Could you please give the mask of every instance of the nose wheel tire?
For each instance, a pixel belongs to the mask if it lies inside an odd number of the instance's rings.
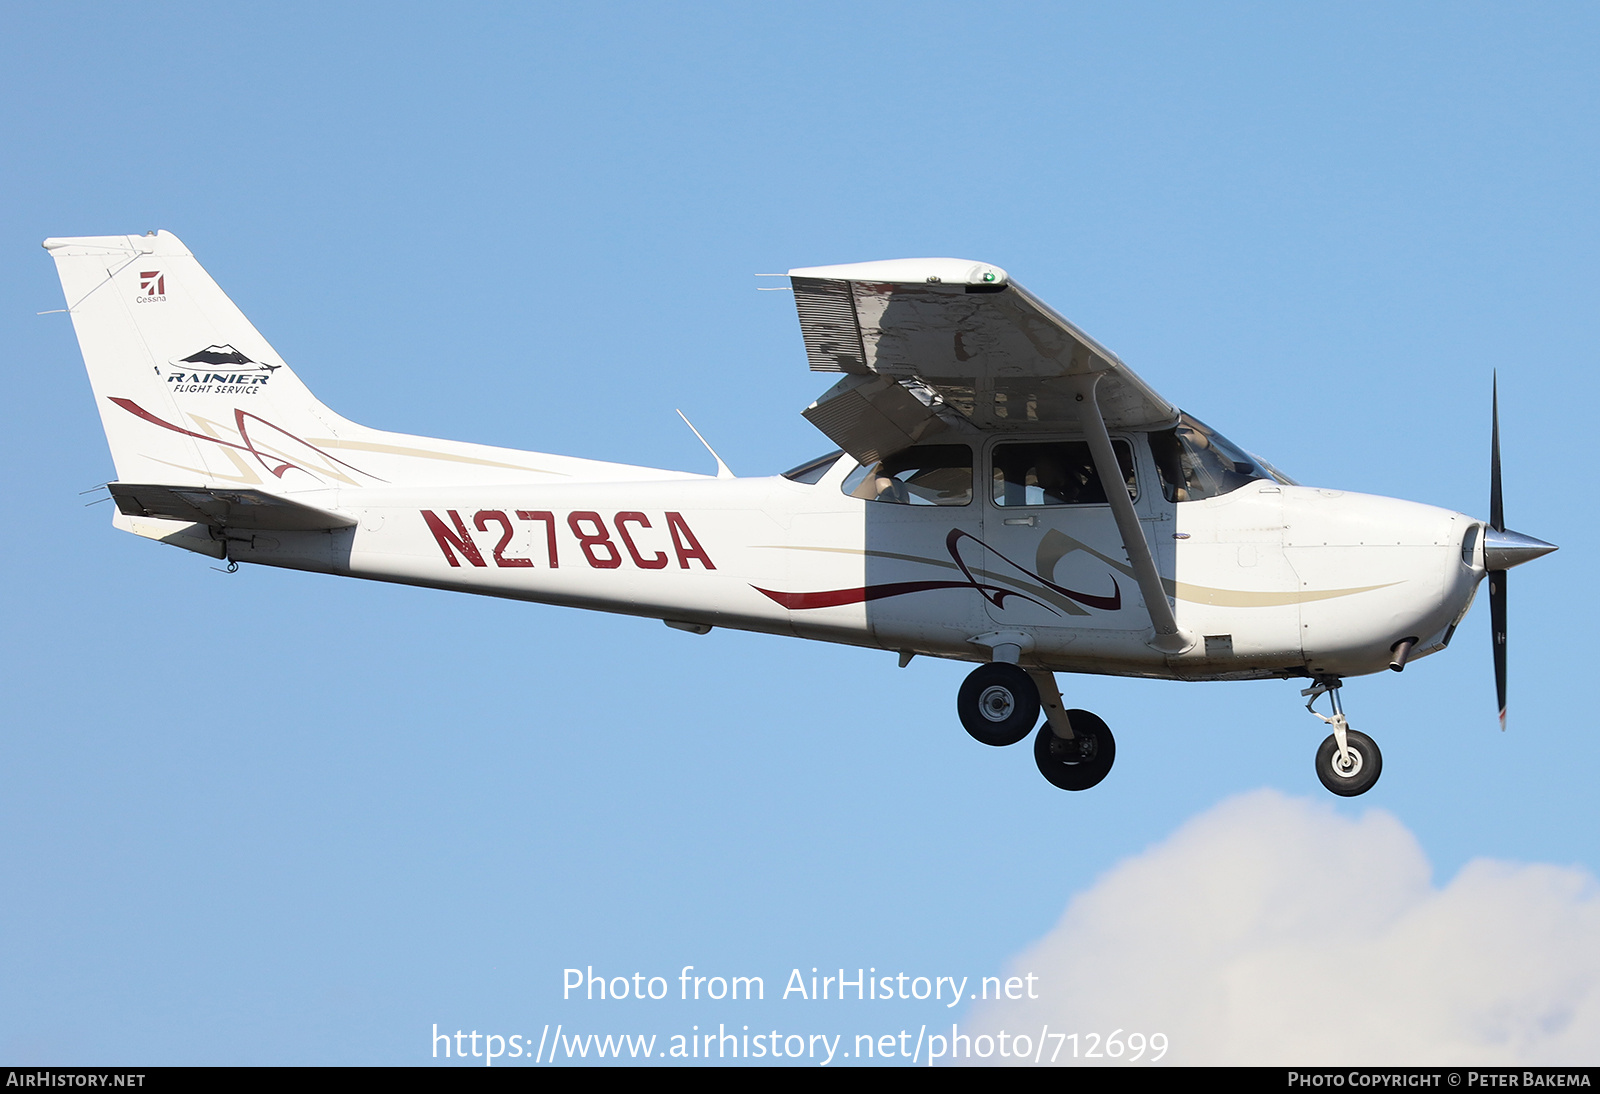
[[[1319,779],[1328,790],[1337,795],[1351,797],[1364,793],[1376,783],[1382,771],[1382,756],[1375,742],[1364,734],[1354,730],[1346,730],[1348,760],[1342,764],[1334,735],[1328,735],[1317,751],[1316,768]]]
[[[999,662],[981,665],[968,675],[958,693],[958,713],[963,726],[974,739],[991,746],[1004,746],[1014,744],[1026,737],[1038,720],[1041,705],[1037,686],[1025,671],[1014,665]]]
[[[1048,781],[1060,789],[1074,791],[1089,789],[1103,780],[1109,772],[1115,759],[1115,740],[1108,726],[1098,716],[1083,710],[1073,709],[1066,712],[1074,734],[1071,740],[1058,737],[1048,723],[1041,727],[1034,740],[1034,755],[1040,771]]]

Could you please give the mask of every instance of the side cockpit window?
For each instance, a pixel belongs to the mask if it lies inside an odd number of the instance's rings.
[[[1228,493],[1252,481],[1263,480],[1290,483],[1288,479],[1272,473],[1245,452],[1199,421],[1185,414],[1174,429],[1149,433],[1152,454],[1161,477],[1164,495],[1169,502],[1195,501]]]
[[[1095,465],[1088,443],[1084,441],[1059,442],[1010,442],[996,445],[993,451],[992,497],[995,504],[1002,507],[1106,504],[1108,499]],[[1113,446],[1128,493],[1136,500],[1138,495],[1132,450],[1127,441],[1113,440]]]
[[[871,464],[861,464],[843,481],[842,490],[848,496],[876,502],[913,505],[966,506],[972,501],[973,459],[971,448],[965,445],[922,445],[910,448]]]

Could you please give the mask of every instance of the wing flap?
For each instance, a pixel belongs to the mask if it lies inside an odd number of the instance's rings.
[[[960,429],[963,419],[943,406],[943,398],[922,383],[869,375],[848,375],[803,412],[803,416],[859,462],[872,463],[953,427]]]

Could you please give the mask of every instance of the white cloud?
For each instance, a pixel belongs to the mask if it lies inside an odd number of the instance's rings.
[[[1039,975],[1037,1001],[980,1005],[967,1020],[973,1030],[1054,1031],[1166,1033],[1172,1045],[1165,1062],[1191,1064],[1593,1064],[1600,1060],[1600,886],[1582,869],[1475,860],[1443,888],[1432,887],[1428,862],[1415,837],[1393,816],[1377,809],[1351,821],[1324,805],[1261,791],[1231,799],[1190,821],[1164,842],[1120,864],[1071,902],[1058,926],[1014,963],[1014,973]]]

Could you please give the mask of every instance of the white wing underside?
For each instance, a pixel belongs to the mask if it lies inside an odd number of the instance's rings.
[[[1099,373],[1098,402],[1107,428],[1129,430],[1165,428],[1175,424],[1179,413],[1110,352],[993,266],[959,259],[912,259],[790,270],[801,328],[812,370],[847,374],[803,414],[858,460],[874,460],[917,442],[958,439],[959,434],[1080,430],[1079,378]]]

